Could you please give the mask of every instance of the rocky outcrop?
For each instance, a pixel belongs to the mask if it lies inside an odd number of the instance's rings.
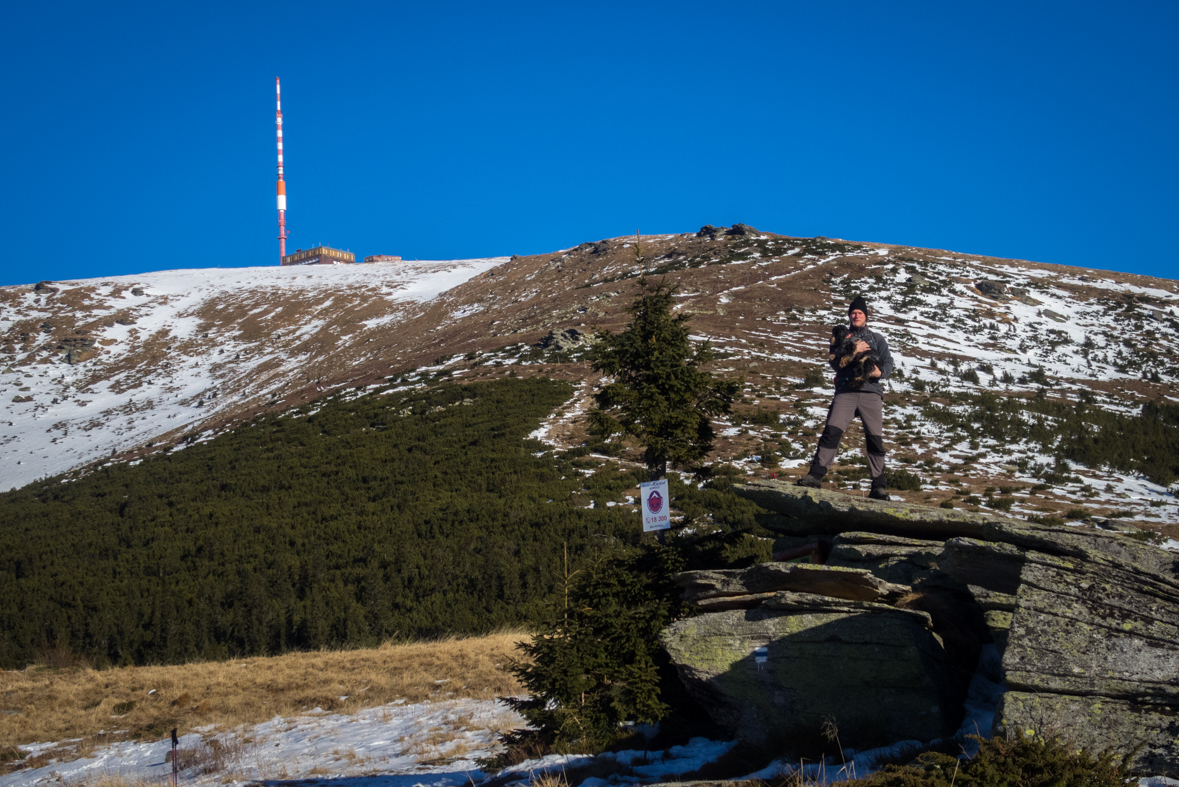
[[[932,630],[928,614],[873,602],[838,600],[809,594],[778,592],[756,609],[712,612],[673,623],[663,634],[664,643],[686,688],[716,722],[733,730],[740,739],[753,743],[816,740],[827,716],[837,721],[843,745],[858,747],[871,746],[899,739],[931,740],[954,728],[959,720],[946,717],[950,664]]]
[[[1143,745],[1135,761],[1136,770],[1158,772],[1179,769],[1179,556],[1128,539],[1079,533],[1062,539],[1054,553],[959,538],[947,543],[943,568],[984,597],[1012,599],[1003,663],[1009,689],[997,716],[997,725],[1058,731],[1078,744],[1097,749],[1113,746],[1125,751]],[[996,603],[989,614],[1003,611]]]
[[[1060,735],[1079,746],[1139,750],[1131,766],[1138,772],[1179,771],[1179,555],[1115,532],[1086,527],[1044,526],[1004,517],[888,502],[764,481],[735,486],[738,493],[779,514],[772,526],[785,534],[782,548],[815,541],[824,547],[806,552],[826,560],[826,566],[760,566],[742,571],[696,572],[679,578],[686,595],[706,612],[665,631],[668,650],[690,690],[719,722],[730,725],[749,741],[776,734],[801,734],[836,704],[816,683],[857,697],[857,729],[868,730],[872,717],[900,725],[889,715],[896,706],[915,712],[922,699],[937,695],[943,727],[961,713],[962,672],[976,661],[980,642],[993,641],[1001,656],[1007,691],[996,714],[996,733],[1015,727]],[[892,738],[928,736],[936,726],[926,716]],[[873,649],[897,665],[872,667],[864,663]],[[911,694],[899,693],[892,667],[905,672]]]
[[[727,236],[733,236],[752,237],[760,234],[758,230],[742,223],[737,223],[723,233]]]
[[[955,536],[984,537],[987,531],[1005,522],[1022,528],[1026,523],[958,509],[938,509],[896,501],[878,501],[823,489],[813,489],[795,486],[788,481],[769,479],[734,485],[736,493],[783,517],[767,523],[767,527],[788,535],[836,534],[856,529],[929,540],[941,540]]]
[[[767,522],[767,527],[792,536],[827,535],[849,537],[858,529],[879,535],[914,539],[925,542],[964,538],[1014,545],[1026,549],[1099,561],[1140,562],[1158,570],[1172,558],[1173,554],[1115,532],[1062,525],[1044,525],[987,513],[936,508],[894,501],[877,501],[828,490],[799,487],[782,480],[756,480],[746,484],[734,484],[735,493],[783,516]]]
[[[677,584],[684,589],[683,598],[707,606],[707,602],[720,598],[757,596],[783,590],[824,596],[836,599],[856,601],[875,601],[888,596],[896,597],[909,590],[909,586],[895,585],[882,580],[863,569],[843,568],[783,563],[764,563],[745,569],[716,570],[687,572],[678,578]]]
[[[1013,287],[1008,290],[1011,296],[1016,300],[1025,304],[1035,306],[1041,305],[1041,302],[1030,296],[1027,290],[1020,288],[1015,288]]]
[[[707,238],[714,241],[719,234],[732,237],[754,237],[761,234],[757,229],[742,223],[737,223],[728,228],[722,227],[716,227],[712,225],[704,225],[696,234],[696,238]]]
[[[585,242],[576,247],[573,251],[584,252],[596,256],[600,256],[606,253],[610,250],[610,246],[609,242],[605,240],[594,242]]]
[[[1004,283],[990,280],[981,280],[976,282],[976,287],[980,293],[987,297],[998,300],[1007,300],[1007,288]]]
[[[567,328],[559,331],[552,331],[539,341],[538,346],[542,348],[554,348],[560,351],[566,351],[581,345],[586,339],[586,335],[581,331],[575,328]]]
[[[64,352],[63,360],[67,363],[73,365],[89,359],[96,354],[96,341],[89,336],[90,332],[86,330],[80,329],[75,331],[75,335],[61,339],[56,345],[56,350]]]
[[[863,532],[851,532],[837,535],[832,540],[832,547],[826,559],[826,565],[863,569],[888,582],[910,585],[930,577],[937,568],[937,561],[943,549],[943,542]]]

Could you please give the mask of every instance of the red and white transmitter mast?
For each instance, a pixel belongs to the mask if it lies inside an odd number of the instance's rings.
[[[279,78],[276,76],[276,103],[277,153],[277,202],[279,233],[278,238],[280,242],[280,265],[286,255],[285,246],[287,235],[285,218],[286,204],[286,193],[284,177],[283,154],[283,139],[281,103],[281,94]]]

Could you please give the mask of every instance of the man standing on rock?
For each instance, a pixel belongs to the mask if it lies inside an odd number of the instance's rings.
[[[888,501],[889,497],[885,492],[885,453],[882,437],[883,390],[879,382],[888,378],[895,366],[885,338],[866,327],[869,310],[863,296],[857,296],[849,306],[850,338],[856,339],[856,352],[873,352],[878,360],[877,368],[872,371],[869,380],[858,387],[854,387],[854,369],[850,366],[840,368],[837,357],[831,356],[830,363],[836,373],[834,398],[828,412],[826,424],[808,474],[794,483],[799,486],[819,488],[823,477],[834,459],[842,436],[854,417],[859,417],[863,425],[866,441],[866,450],[872,482],[869,498]]]

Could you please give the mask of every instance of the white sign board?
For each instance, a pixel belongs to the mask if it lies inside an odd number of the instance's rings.
[[[640,496],[643,519],[643,532],[650,532],[671,529],[669,509],[670,501],[667,478],[640,484]]]

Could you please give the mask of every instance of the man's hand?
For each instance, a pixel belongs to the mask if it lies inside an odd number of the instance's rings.
[[[878,368],[874,368],[870,374],[870,378],[877,378],[881,376],[881,370]]]
[[[858,340],[855,345],[855,351],[858,353],[869,352],[871,348],[866,342],[862,340]]]

